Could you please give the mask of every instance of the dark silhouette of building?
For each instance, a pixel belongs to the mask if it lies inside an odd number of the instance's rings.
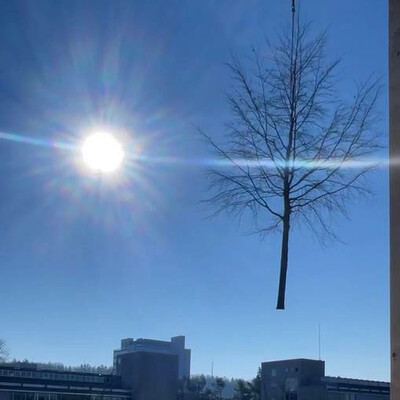
[[[321,361],[305,359],[294,359],[288,360],[266,362],[262,363],[262,400],[389,400],[390,394],[390,384],[386,382],[381,382],[333,377],[325,377],[325,362]]]
[[[131,400],[131,391],[122,385],[121,377],[116,375],[66,371],[59,371],[40,369],[33,363],[29,367],[17,365],[12,366],[0,365],[0,400]]]
[[[122,383],[124,388],[131,388],[132,399],[137,400],[176,400],[178,388],[178,356],[173,354],[167,354],[142,351],[132,353],[128,353],[119,355],[119,361],[117,369],[117,374],[121,377]]]
[[[116,366],[112,374],[104,374],[43,369],[40,365],[31,363],[0,364],[0,400],[177,400],[179,370],[180,365],[190,372],[190,350],[184,349],[184,336],[171,339],[170,348],[162,344],[166,342],[143,339],[135,341],[136,348],[129,347],[125,350],[115,354]],[[180,357],[186,353],[185,364],[180,364]],[[165,351],[154,351],[157,346]]]
[[[119,356],[125,354],[145,351],[154,353],[175,355],[178,356],[178,378],[190,377],[190,373],[191,349],[185,349],[185,336],[177,336],[171,338],[171,341],[165,341],[149,339],[144,339],[140,338],[135,340],[132,338],[121,339],[121,348],[114,351],[114,368],[118,369]]]

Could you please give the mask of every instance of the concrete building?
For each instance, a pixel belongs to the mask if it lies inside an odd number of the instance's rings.
[[[175,355],[178,357],[178,378],[190,377],[190,373],[191,349],[185,349],[185,336],[171,337],[171,341],[164,341],[148,339],[139,339],[127,338],[121,340],[121,348],[114,351],[114,368],[118,371],[118,365],[121,356],[129,353],[144,352],[164,354]]]
[[[184,375],[190,373],[190,351],[184,348],[185,338],[181,336],[176,338],[172,338],[171,342],[164,342],[155,340],[139,339],[135,341],[131,339],[123,340],[121,350],[114,352],[115,367],[112,374],[103,374],[47,369],[37,364],[27,363],[0,364],[0,400],[176,400],[178,392],[178,383],[179,367]]]
[[[342,378],[325,376],[325,362],[321,361],[304,359],[294,359],[290,360],[267,362],[262,363],[262,400],[389,400],[390,392],[390,384],[386,382],[381,382]]]
[[[27,367],[0,365],[0,400],[131,400],[131,390],[124,388],[121,381],[121,377],[113,375],[108,375],[67,371],[58,371],[41,369],[34,365]]]
[[[121,377],[123,388],[131,390],[131,398],[134,400],[176,400],[178,389],[178,356],[174,354],[169,354],[141,351],[127,353],[118,355],[118,361],[117,374]]]

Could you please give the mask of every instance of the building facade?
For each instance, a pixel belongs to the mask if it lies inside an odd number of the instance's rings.
[[[164,341],[148,339],[139,339],[127,338],[121,340],[121,348],[114,351],[114,368],[118,371],[118,365],[123,355],[131,353],[142,352],[156,353],[161,354],[174,355],[178,357],[178,378],[180,379],[184,377],[190,377],[190,372],[191,350],[185,348],[185,336],[179,336],[175,337],[172,337],[170,341]]]
[[[34,364],[27,367],[0,365],[0,400],[131,400],[131,390],[123,388],[120,376],[78,372],[45,370],[39,369]]]
[[[178,391],[178,356],[173,354],[167,354],[142,351],[132,353],[128,353],[119,355],[117,373],[121,378],[123,389],[131,389],[131,396],[132,400],[176,400]]]
[[[389,400],[390,396],[390,384],[386,382],[382,382],[332,377],[325,377],[325,365],[324,361],[311,360],[305,359],[293,359],[291,360],[275,361],[262,363],[262,381],[261,388],[262,400]]]
[[[178,391],[178,382],[179,376],[189,376],[190,372],[190,350],[185,349],[185,338],[181,336],[172,339],[168,342],[144,339],[133,340],[129,339],[122,340],[121,350],[114,351],[114,362],[115,366],[112,374],[104,374],[58,370],[49,370],[37,364],[27,363],[0,364],[0,400],[176,400]]]

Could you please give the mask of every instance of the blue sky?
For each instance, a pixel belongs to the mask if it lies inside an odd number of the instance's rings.
[[[183,333],[192,352],[192,373],[210,373],[212,361],[217,375],[251,378],[262,361],[299,357],[318,358],[318,324],[321,323],[322,353],[328,374],[367,379],[389,380],[388,173],[382,169],[370,177],[375,196],[351,205],[351,221],[337,217],[336,232],[345,243],[322,248],[308,231],[294,231],[291,244],[286,312],[275,311],[280,247],[279,235],[259,240],[225,215],[213,220],[206,219],[211,210],[198,202],[206,197],[207,181],[200,166],[148,163],[132,166],[128,180],[101,182],[80,172],[70,152],[0,140],[0,250],[1,268],[0,291],[0,336],[6,339],[13,358],[70,363],[112,364],[112,351],[123,337],[144,337],[164,339]],[[276,30],[289,23],[289,0],[203,1],[182,0],[122,1],[39,1],[2,2],[0,16],[0,131],[33,137],[78,143],[88,127],[95,125],[110,127],[122,135],[130,151],[141,150],[152,156],[197,158],[209,155],[193,126],[199,126],[218,139],[229,117],[225,94],[231,85],[225,65],[232,52],[245,59],[253,46],[262,46],[265,35],[273,41]],[[351,94],[354,82],[376,71],[386,84],[387,27],[386,2],[379,0],[301,0],[302,15],[313,21],[316,30],[329,28],[329,55],[344,59],[340,69],[340,88],[344,96]],[[386,138],[386,89],[379,106],[383,114],[382,131]]]

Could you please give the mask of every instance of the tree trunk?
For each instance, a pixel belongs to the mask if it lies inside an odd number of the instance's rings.
[[[281,261],[280,274],[277,307],[275,307],[279,310],[285,309],[285,300],[286,282],[288,263],[289,240],[290,222],[290,213],[288,203],[285,199],[285,210],[283,220],[282,244],[281,251]]]

